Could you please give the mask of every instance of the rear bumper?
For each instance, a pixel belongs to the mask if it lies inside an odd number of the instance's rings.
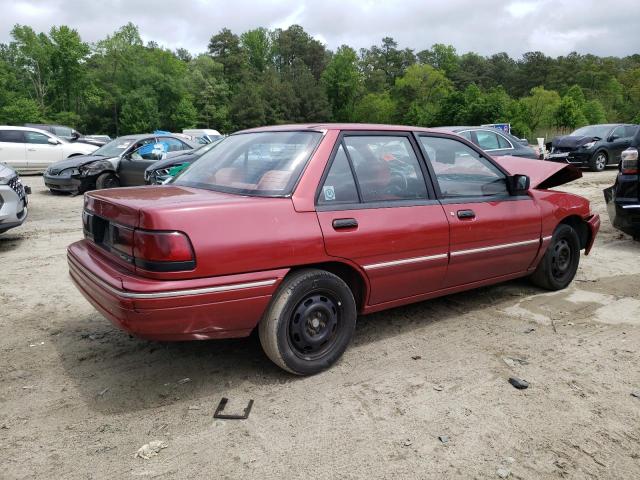
[[[611,222],[614,227],[629,235],[636,237],[640,237],[640,201],[629,198],[616,198],[615,193],[616,185],[608,188],[603,191],[609,217]]]
[[[161,281],[140,277],[117,266],[91,247],[85,240],[69,245],[68,252],[69,273],[73,281],[85,298],[117,327],[135,336],[153,340],[192,340],[240,337],[247,336],[259,322],[274,292],[288,271],[286,269],[201,279]]]

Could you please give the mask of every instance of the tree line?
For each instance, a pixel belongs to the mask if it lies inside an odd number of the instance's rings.
[[[332,52],[297,25],[275,30],[256,28],[239,35],[225,28],[211,37],[206,53],[195,55],[182,48],[172,51],[153,42],[143,43],[138,28],[130,22],[94,45],[83,41],[77,31],[67,26],[52,27],[48,33],[36,33],[30,26],[16,25],[11,32],[12,41],[0,45],[0,123],[54,122],[72,126],[87,133],[118,135],[163,129],[177,131],[190,127],[209,127],[225,132],[268,124],[332,121],[411,124],[421,126],[464,125],[509,122],[517,135],[531,138],[544,132],[570,129],[587,124],[610,122],[640,122],[640,54],[619,58],[572,53],[552,59],[541,52],[528,52],[517,60],[502,52],[487,57],[472,53],[459,54],[453,46],[436,44],[425,50],[401,49],[391,37],[384,37],[380,44],[358,50],[345,45]]]

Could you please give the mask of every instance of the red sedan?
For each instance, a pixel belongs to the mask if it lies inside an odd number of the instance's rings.
[[[601,223],[585,198],[548,189],[579,177],[581,172],[568,165],[505,157],[496,160],[460,136],[414,127],[370,125],[328,124],[283,126],[254,129],[231,135],[168,185],[104,190],[86,194],[83,218],[85,238],[68,247],[69,274],[83,295],[117,326],[137,336],[157,340],[211,339],[248,336],[256,326],[265,351],[272,361],[294,374],[318,373],[338,360],[351,340],[358,314],[365,314],[524,276],[545,289],[564,289],[575,277],[582,248],[588,254]]]

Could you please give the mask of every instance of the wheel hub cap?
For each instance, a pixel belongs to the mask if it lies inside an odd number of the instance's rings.
[[[331,346],[336,334],[338,323],[338,305],[333,299],[326,295],[320,294],[311,294],[301,301],[296,308],[289,323],[289,335],[292,345],[297,352],[306,355],[320,354]]]

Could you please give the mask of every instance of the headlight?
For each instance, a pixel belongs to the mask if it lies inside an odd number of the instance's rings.
[[[106,170],[111,170],[112,168],[111,163],[107,161],[102,160],[98,160],[88,164],[83,165],[78,168],[78,173],[83,176],[95,175],[100,173]]]
[[[588,149],[593,148],[593,146],[597,143],[596,141],[592,141],[592,142],[587,143],[582,146],[583,148]]]

